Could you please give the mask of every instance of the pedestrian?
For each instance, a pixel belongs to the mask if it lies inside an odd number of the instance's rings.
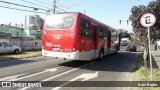
[[[157,49],[157,42],[155,42],[154,47],[155,52]]]

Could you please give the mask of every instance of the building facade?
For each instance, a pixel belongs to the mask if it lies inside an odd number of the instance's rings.
[[[20,46],[22,50],[30,50],[37,49],[41,49],[41,31],[39,31],[35,29],[27,28],[29,29],[25,28],[27,29],[23,28],[21,28],[13,26],[4,25],[0,25],[0,41],[5,41],[11,43],[13,45]]]

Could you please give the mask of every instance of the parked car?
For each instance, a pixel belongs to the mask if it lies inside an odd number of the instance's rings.
[[[17,46],[14,46],[7,42],[0,41],[0,51],[1,55],[3,53],[13,53],[17,54],[21,52],[21,48]]]
[[[137,50],[135,43],[131,42],[129,43],[128,43],[126,47],[126,51],[132,51],[136,52]]]
[[[124,41],[121,41],[121,46],[127,46],[128,42],[126,40],[122,40]]]

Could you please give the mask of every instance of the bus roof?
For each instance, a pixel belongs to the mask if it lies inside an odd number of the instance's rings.
[[[114,28],[101,22],[94,19],[80,12],[64,12],[60,13],[53,13],[56,14],[60,14],[73,13],[79,14],[85,17],[90,20],[95,22],[96,23],[101,24],[101,26],[105,26],[107,28],[111,31],[113,32],[117,32],[117,29]],[[50,15],[49,13],[48,15]]]

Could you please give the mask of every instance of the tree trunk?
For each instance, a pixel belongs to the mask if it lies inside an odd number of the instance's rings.
[[[147,61],[149,52],[148,45],[147,47],[145,44],[143,53],[144,65],[145,69],[147,69]]]

